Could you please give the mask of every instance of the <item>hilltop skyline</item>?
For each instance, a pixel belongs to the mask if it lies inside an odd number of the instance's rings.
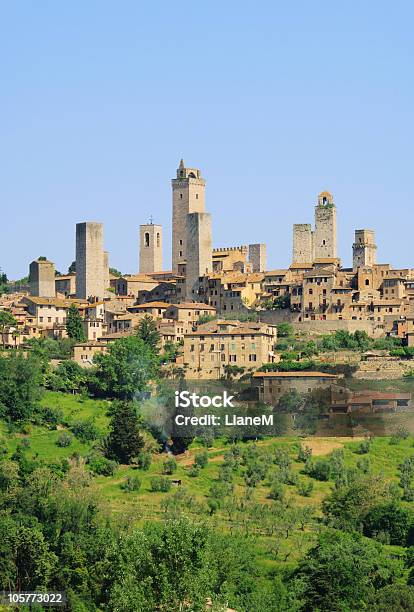
[[[79,221],[96,220],[105,224],[105,247],[110,251],[111,265],[129,273],[138,269],[138,226],[152,218],[164,226],[164,267],[170,268],[171,182],[181,156],[188,165],[200,168],[207,182],[206,204],[213,217],[213,246],[266,242],[269,268],[287,267],[291,258],[293,224],[309,221],[319,192],[326,190],[333,194],[338,209],[338,251],[344,266],[351,265],[354,228],[374,229],[378,248],[378,260],[402,267],[410,265],[407,246],[411,239],[414,193],[412,180],[413,90],[411,63],[414,44],[409,30],[414,8],[407,2],[398,3],[398,12],[382,1],[358,6],[358,20],[353,7],[339,8],[323,2],[316,7],[301,3],[292,7],[263,1],[254,13],[240,4],[196,6],[184,12],[169,4],[141,7],[126,1],[122,12],[106,4],[85,6],[76,1],[69,6],[3,6],[0,49],[7,62],[3,67],[1,101],[2,131],[0,196],[3,211],[0,265],[11,279],[27,275],[29,262],[40,255],[48,256],[63,273],[74,258],[74,226]]]

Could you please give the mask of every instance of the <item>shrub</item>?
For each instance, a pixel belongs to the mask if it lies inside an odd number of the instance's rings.
[[[357,454],[365,454],[369,453],[371,445],[371,441],[369,440],[365,440],[361,442],[356,451]]]
[[[171,475],[176,471],[177,467],[177,463],[174,457],[170,456],[164,461],[163,466],[163,474],[167,475]]]
[[[314,485],[312,481],[301,481],[297,484],[297,488],[298,494],[304,497],[309,497],[313,491]]]
[[[139,454],[137,458],[137,464],[139,468],[145,471],[149,470],[152,460],[152,456],[150,452],[144,451],[140,453]]]
[[[68,447],[72,444],[73,439],[71,435],[67,432],[62,432],[59,436],[56,443],[58,446],[63,448]]]
[[[139,490],[141,486],[141,481],[139,477],[134,475],[135,476],[128,476],[120,486],[124,491],[130,492],[135,491],[139,491]]]
[[[196,465],[192,465],[188,471],[188,475],[191,477],[196,477],[198,476],[200,472],[200,468]]]
[[[195,456],[194,464],[200,468],[204,468],[207,465],[208,461],[208,455],[207,451],[202,451],[204,452],[197,453]]]
[[[301,445],[299,449],[298,454],[297,460],[300,462],[306,463],[306,461],[312,457],[312,450],[310,447]]]
[[[278,501],[283,501],[284,497],[284,487],[282,483],[278,480],[274,480],[271,485],[269,496],[272,499]]]
[[[102,455],[98,454],[97,455],[93,455],[88,459],[88,463],[89,467],[94,474],[106,476],[113,476],[117,468],[118,464],[114,461],[108,459]]]
[[[305,471],[308,475],[317,480],[321,481],[325,481],[329,480],[331,469],[331,465],[327,462],[322,460],[318,460],[313,463],[311,461],[306,467]]]
[[[153,478],[152,476],[150,483],[152,493],[153,492],[167,492],[169,491],[171,487],[171,483],[169,479],[165,477],[161,476],[154,476]]]
[[[81,421],[75,421],[71,426],[71,430],[76,437],[82,442],[86,443],[94,440],[98,438],[99,433],[92,419]]]

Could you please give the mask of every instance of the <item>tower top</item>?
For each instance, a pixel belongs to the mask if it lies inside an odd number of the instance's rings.
[[[318,205],[321,206],[326,206],[330,207],[335,206],[332,194],[331,193],[327,191],[322,191],[318,196]]]
[[[183,159],[181,159],[177,171],[177,179],[185,179],[187,178],[200,179],[202,178],[200,170],[195,168],[187,168],[185,167]]]

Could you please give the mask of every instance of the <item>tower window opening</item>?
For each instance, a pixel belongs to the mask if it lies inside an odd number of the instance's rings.
[[[158,232],[156,236],[157,247],[160,247],[160,235]]]
[[[326,244],[326,240],[323,240],[322,243],[325,247]]]
[[[198,194],[195,194],[195,199],[198,199]]]
[[[365,281],[365,285],[368,286],[369,286],[369,279],[366,279]]]
[[[150,245],[150,236],[148,232],[145,232],[145,238],[144,236],[145,243],[145,247],[149,247]]]
[[[184,194],[180,193],[180,199],[183,199],[183,195]]]

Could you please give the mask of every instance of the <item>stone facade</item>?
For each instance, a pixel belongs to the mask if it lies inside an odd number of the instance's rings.
[[[211,215],[207,213],[194,212],[187,215],[187,223],[186,221],[187,233],[186,246],[187,250],[186,277],[186,299],[190,301],[197,300],[199,287],[199,279],[204,276],[212,272],[212,246],[211,223]]]
[[[311,224],[294,224],[293,229],[293,250],[292,263],[312,263],[314,258],[313,255],[313,236]]]
[[[173,203],[172,226],[172,268],[174,273],[178,273],[178,264],[187,259],[187,214],[196,212],[203,213],[205,210],[205,188],[206,182],[201,176],[200,170],[191,168],[186,168],[182,159],[177,172],[176,178],[172,180],[172,195]]]
[[[104,251],[103,248],[103,224],[94,222],[85,222],[76,224],[76,296],[81,299],[86,299],[91,296],[103,298],[105,294]]]
[[[337,258],[337,241],[336,218],[336,208],[331,194],[327,192],[322,192],[318,197],[318,203],[315,209],[315,229],[313,237],[313,250],[315,260],[322,259],[333,259]]]
[[[55,278],[55,289],[57,294],[61,294],[65,296],[71,296],[76,294],[76,274],[67,274],[69,275],[57,276]]]
[[[252,272],[265,272],[267,263],[266,248],[266,244],[249,244],[249,261],[252,265]]]
[[[105,292],[110,286],[110,282],[109,261],[109,252],[104,250],[103,255],[103,264],[104,282],[104,286]]]
[[[254,372],[253,378],[259,382],[259,400],[272,405],[277,405],[281,397],[286,394],[296,391],[302,394],[309,393],[317,389],[330,389],[339,377],[335,375],[318,372]]]
[[[52,261],[38,259],[30,263],[29,274],[29,282],[31,295],[39,297],[55,297],[55,267]]]
[[[366,229],[355,230],[355,241],[353,245],[353,269],[356,270],[360,267],[372,267],[376,262],[376,253],[377,247],[375,244],[375,235],[374,231]]]
[[[148,224],[144,224],[140,226],[140,242],[139,265],[139,272],[146,274],[162,271],[162,225]]]

